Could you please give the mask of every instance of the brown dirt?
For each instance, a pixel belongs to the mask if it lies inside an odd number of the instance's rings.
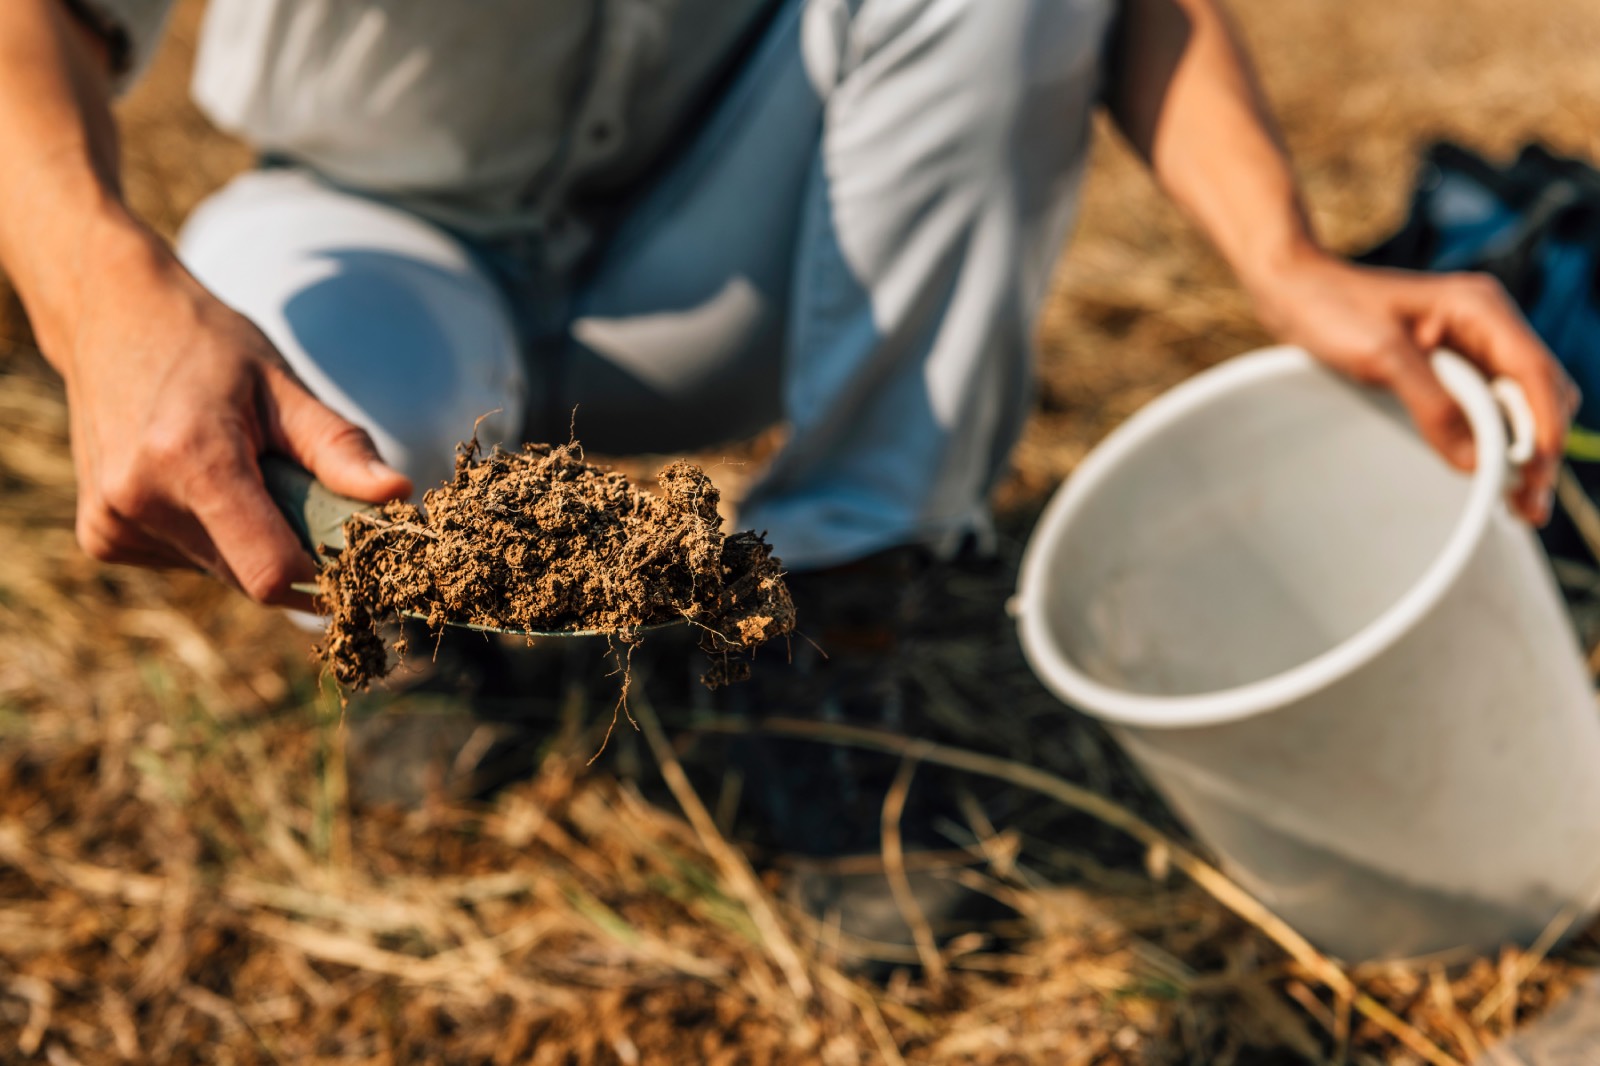
[[[793,631],[796,614],[772,550],[756,532],[723,535],[718,490],[701,468],[678,459],[658,474],[659,495],[638,491],[623,474],[586,463],[578,445],[527,445],[520,454],[495,450],[483,456],[475,439],[459,451],[454,482],[427,492],[423,509],[402,501],[387,504],[379,516],[359,513],[344,524],[346,546],[323,571],[318,582],[332,620],[321,650],[336,679],[362,689],[391,668],[378,627],[402,614],[423,616],[432,630],[453,622],[526,631],[596,631],[631,646],[645,626],[682,620],[697,626],[711,665],[701,682],[712,688],[748,677],[748,657],[761,644]]]

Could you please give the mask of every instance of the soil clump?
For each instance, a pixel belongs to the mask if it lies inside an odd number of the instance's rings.
[[[712,665],[700,680],[712,689],[749,676],[749,656],[759,644],[793,632],[795,612],[772,550],[756,532],[722,533],[718,491],[703,470],[681,459],[660,471],[660,495],[639,491],[622,475],[586,463],[578,445],[527,445],[521,452],[481,451],[476,439],[459,450],[453,482],[426,492],[423,508],[397,501],[345,522],[346,548],[330,553],[317,583],[331,621],[319,650],[340,684],[363,689],[391,668],[379,627],[403,614],[421,615],[435,631],[448,622],[521,630],[594,630],[628,646],[639,642],[641,627],[682,620],[696,626]]]

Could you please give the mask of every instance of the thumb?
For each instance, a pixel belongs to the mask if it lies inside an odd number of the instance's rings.
[[[360,500],[376,503],[409,496],[413,487],[409,478],[386,464],[379,456],[369,434],[320,402],[286,369],[271,368],[264,374],[264,427],[268,444],[300,463],[331,491]]]
[[[1448,393],[1433,372],[1430,360],[1423,349],[1403,340],[1397,340],[1392,364],[1393,370],[1387,383],[1410,413],[1420,434],[1446,461],[1459,470],[1470,471],[1476,463],[1476,447],[1468,421],[1453,397]]]

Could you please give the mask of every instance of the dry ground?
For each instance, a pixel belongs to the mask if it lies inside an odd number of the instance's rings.
[[[1025,673],[999,611],[1010,569],[966,575],[951,592],[957,624],[930,646],[925,680],[942,738],[959,748],[1023,760],[1058,775],[1054,801],[1009,786],[1010,814],[998,827],[972,826],[986,884],[1024,909],[1026,934],[1003,945],[957,944],[942,981],[900,972],[881,985],[839,973],[829,932],[809,928],[755,881],[681,786],[684,811],[645,799],[698,742],[692,720],[674,736],[629,735],[590,772],[582,764],[609,712],[574,687],[538,778],[482,805],[432,801],[412,815],[351,810],[337,701],[319,686],[298,631],[202,580],[92,565],[71,541],[72,484],[61,389],[32,354],[14,306],[0,326],[0,810],[0,1057],[6,1061],[97,1062],[984,1063],[1231,1063],[1463,1060],[1600,960],[1590,937],[1528,971],[1513,952],[1457,975],[1389,969],[1355,975],[1358,984],[1408,1021],[1383,1028],[1337,973],[1310,956],[1296,961],[1171,867],[1171,847],[1146,848],[1102,824],[1133,809],[1171,828],[1096,729],[1060,710]],[[1437,134],[1501,153],[1535,137],[1571,153],[1598,154],[1600,9],[1583,0],[1511,5],[1483,0],[1238,0],[1325,236],[1350,250],[1380,237],[1401,218],[1416,151]],[[1182,377],[1263,339],[1225,273],[1110,136],[1101,139],[1082,224],[1044,323],[1041,401],[1003,493],[1008,567],[1041,499],[1115,422]],[[124,108],[130,197],[164,231],[249,157],[210,131],[181,97],[198,4],[186,3],[158,68]],[[1092,814],[1062,778],[1123,805]]]

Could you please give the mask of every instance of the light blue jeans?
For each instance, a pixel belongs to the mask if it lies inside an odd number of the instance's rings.
[[[575,407],[577,434],[593,452],[690,451],[784,423],[787,442],[742,505],[740,525],[765,530],[790,569],[838,564],[895,544],[922,543],[942,553],[989,529],[987,497],[1027,414],[1035,319],[1080,186],[1112,0],[794,0],[782,9],[682,151],[627,205],[572,218],[603,233],[597,257],[581,268],[553,268],[556,232],[487,245],[290,166],[245,173],[197,209],[179,239],[184,262],[211,291],[257,323],[321,399],[370,431],[384,456],[426,488],[449,476],[454,446],[488,410],[487,440],[565,440]]]

